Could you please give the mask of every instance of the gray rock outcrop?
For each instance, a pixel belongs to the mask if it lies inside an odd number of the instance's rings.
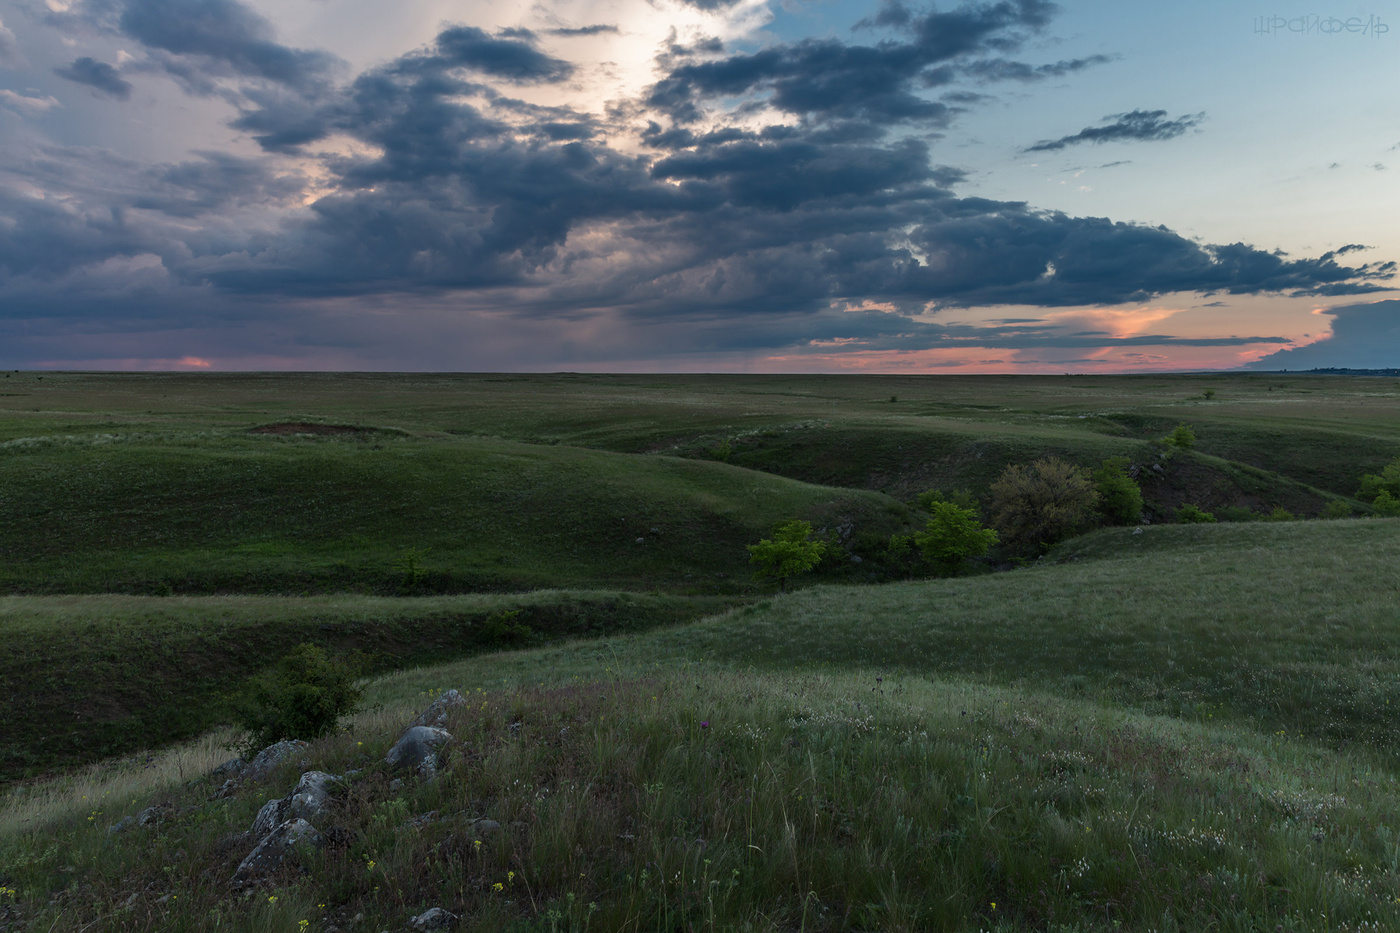
[[[251,833],[261,838],[288,819],[301,819],[313,825],[319,824],[330,803],[333,789],[342,783],[339,777],[319,771],[311,771],[303,774],[291,794],[283,798],[270,801],[260,809],[251,827]]]
[[[438,696],[428,708],[410,723],[411,727],[421,726],[436,727],[445,727],[449,712],[453,709],[467,705],[466,701],[456,689],[450,689]]]
[[[239,865],[230,882],[236,887],[248,885],[274,872],[283,865],[288,855],[303,845],[319,847],[323,842],[319,834],[306,820],[292,819],[284,822],[271,831]]]
[[[239,773],[240,779],[258,782],[265,780],[275,768],[295,752],[307,747],[307,743],[299,740],[283,740],[263,749]]]
[[[456,915],[440,907],[434,907],[415,917],[409,921],[409,928],[418,931],[436,931],[446,929],[458,919]]]
[[[453,738],[445,729],[426,726],[415,726],[408,729],[389,751],[386,761],[391,767],[416,770],[425,779],[434,778],[439,764],[439,749]]]

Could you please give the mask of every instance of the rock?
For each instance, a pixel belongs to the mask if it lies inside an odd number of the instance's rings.
[[[439,761],[438,749],[452,740],[452,736],[445,729],[425,726],[415,726],[408,729],[394,745],[386,757],[386,761],[392,768],[407,768],[416,770],[423,778],[430,779],[435,776]]]
[[[439,811],[434,810],[410,818],[404,822],[403,826],[406,828],[421,829],[439,819]]]
[[[494,820],[483,818],[474,820],[466,827],[466,832],[469,837],[473,839],[479,839],[496,832],[500,831],[500,824]]]
[[[136,824],[136,818],[133,816],[127,816],[108,827],[108,835],[114,835],[124,832]]]
[[[217,792],[215,792],[212,799],[223,799],[233,794],[237,789],[239,785],[239,781],[235,778],[230,778],[223,783]]]
[[[863,559],[858,555],[850,555],[850,562],[854,564],[859,564],[863,562]]]
[[[1132,533],[1134,535],[1139,535],[1143,533],[1143,529],[1140,527],[1136,527]]]
[[[296,751],[306,747],[308,743],[298,740],[283,740],[260,751],[255,757],[241,772],[242,777],[252,781],[259,782],[265,780],[275,768]]]
[[[331,799],[331,789],[342,782],[340,778],[320,771],[311,771],[303,774],[295,789],[287,797],[270,801],[259,810],[251,829],[252,835],[263,836],[288,819],[302,819],[314,825],[324,816]]]
[[[423,726],[434,727],[441,727],[445,726],[449,711],[457,707],[466,706],[466,701],[456,689],[450,689],[438,696],[426,710],[410,723],[411,727]]]
[[[445,929],[458,920],[457,916],[439,907],[435,907],[409,920],[409,927],[414,930],[423,931],[435,931]]]
[[[236,757],[225,762],[214,769],[211,773],[212,776],[223,776],[225,775],[234,776],[246,768],[248,763],[241,757]]]
[[[153,806],[145,809],[138,814],[136,818],[137,825],[144,827],[148,826],[157,825],[162,821],[165,813],[165,808],[160,806]]]
[[[283,823],[270,832],[240,864],[230,882],[236,887],[247,885],[275,871],[281,867],[287,856],[300,845],[319,846],[322,841],[315,829],[303,819],[293,819]]]

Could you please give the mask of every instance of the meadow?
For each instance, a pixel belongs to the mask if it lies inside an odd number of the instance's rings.
[[[1296,374],[1102,377],[155,375],[11,373],[0,389],[0,697],[0,930],[396,930],[435,905],[472,930],[1385,930],[1400,927],[1400,764],[1393,739],[1400,724],[1400,520],[1368,517],[1357,482],[1400,454],[1400,381]],[[226,698],[245,679],[302,641],[373,653],[363,712],[304,752],[309,766],[348,777],[325,845],[256,888],[235,891],[228,878],[256,841],[243,835],[262,802],[287,793],[305,767],[289,761],[267,783],[220,796]],[[1138,463],[1150,525],[1095,530],[1017,568],[944,579],[886,558],[888,537],[919,527],[917,492],[965,487],[980,497],[1004,467],[1052,453],[1089,467],[1112,455]],[[794,516],[821,528],[839,552],[788,594],[752,577],[744,547]],[[410,719],[448,687],[470,697],[447,721],[455,740],[437,780],[395,782],[382,757]],[[1283,508],[1303,521],[1173,524],[1184,502],[1244,517]],[[1162,459],[1159,438],[1186,421],[1198,444]],[[152,827],[110,834],[109,827],[156,805],[165,816]],[[513,611],[530,629],[503,639],[488,621]]]

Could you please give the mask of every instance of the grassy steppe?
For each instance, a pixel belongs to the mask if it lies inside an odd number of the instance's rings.
[[[513,590],[545,586],[685,589],[696,593],[734,592],[748,585],[746,545],[794,514],[823,525],[850,522],[886,538],[908,519],[907,507],[875,492],[823,488],[715,463],[486,439],[418,438],[375,434],[340,437],[250,435],[230,432],[120,435],[11,441],[0,458],[0,591],[44,593],[289,593],[355,591],[381,594]]]
[[[1400,928],[1400,764],[1394,744],[1400,709],[1400,522],[1377,520],[1102,529],[1017,572],[880,585],[879,543],[912,517],[901,501],[929,486],[967,486],[980,495],[1006,464],[1054,453],[1086,465],[1119,453],[1139,463],[1156,520],[1183,502],[1312,515],[1400,452],[1400,394],[1395,380],[1278,375],[1009,378],[17,374],[0,379],[0,593],[0,625],[0,751],[9,774],[68,772],[7,790],[0,800],[0,930],[396,930],[428,906],[447,906],[470,930],[711,930],[1377,931]],[[301,640],[378,652],[367,712],[306,752],[310,766],[354,775],[325,829],[328,843],[251,894],[231,892],[227,877],[256,841],[243,835],[260,803],[291,788],[303,766],[293,761],[267,786],[213,799],[219,737],[77,769],[83,760],[191,735],[219,721],[218,695]],[[799,593],[767,597],[750,582],[743,547],[793,515],[842,531],[843,550]],[[442,778],[396,785],[379,762],[406,722],[445,686],[470,692]],[[501,653],[483,622],[511,608],[549,645]],[[1199,445],[1163,460],[1153,442],[1181,421],[1194,425]],[[111,823],[155,803],[169,807],[156,827],[108,836]],[[466,824],[477,816],[501,822],[477,847]]]
[[[374,672],[477,654],[512,644],[637,631],[696,619],[733,603],[733,599],[619,592],[541,590],[534,593],[397,598],[338,596],[296,598],[247,596],[154,598],[126,596],[0,597],[0,642],[6,646],[0,672],[0,774],[8,778],[54,773],[69,767],[194,736],[227,721],[226,697],[301,642],[314,642],[336,652],[363,654]],[[486,622],[503,612],[515,612],[514,623],[530,627],[531,635],[503,640]]]
[[[1306,524],[1173,527],[1099,532],[1020,573],[860,588],[820,586],[683,626],[397,672],[368,685],[377,711],[360,718],[351,735],[320,741],[308,753],[320,768],[364,768],[335,812],[341,841],[247,900],[230,894],[223,880],[253,842],[234,838],[264,798],[254,792],[207,804],[215,779],[165,785],[155,772],[140,793],[118,767],[60,789],[12,797],[0,818],[0,858],[33,923],[46,928],[291,930],[342,926],[358,912],[372,928],[394,928],[433,904],[463,915],[463,929],[1233,930],[1388,930],[1400,922],[1400,810],[1393,739],[1400,700],[1400,614],[1396,610],[1400,521],[1358,520]],[[394,788],[375,762],[431,692],[451,685],[475,697],[449,724],[460,743],[440,781]],[[154,801],[181,807],[155,832],[108,837],[104,827]],[[475,846],[464,822],[485,815],[504,829]],[[301,769],[290,766],[267,792],[285,793]],[[407,821],[431,810],[441,818],[418,826]]]

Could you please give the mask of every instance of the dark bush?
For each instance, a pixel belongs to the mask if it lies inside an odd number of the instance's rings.
[[[1203,510],[1192,504],[1184,504],[1176,510],[1176,520],[1180,523],[1217,523],[1217,518],[1211,513]]]
[[[366,666],[362,658],[331,657],[314,644],[304,643],[295,648],[272,669],[252,678],[245,690],[234,702],[235,723],[245,734],[242,746],[246,752],[253,752],[284,739],[312,740],[337,731],[342,718],[354,712],[363,694],[354,682]]]
[[[1098,496],[1086,470],[1054,457],[1037,460],[1026,466],[1010,465],[990,488],[990,523],[1007,543],[1017,548],[1044,550],[1054,543],[1090,527],[1095,521]]]

